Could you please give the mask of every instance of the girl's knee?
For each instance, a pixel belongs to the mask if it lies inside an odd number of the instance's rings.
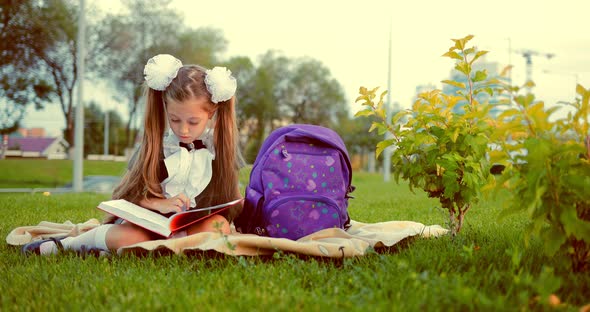
[[[210,218],[213,226],[217,231],[221,231],[224,234],[229,234],[230,232],[230,227],[229,222],[224,216],[220,215],[215,215]]]
[[[221,215],[214,215],[196,224],[188,230],[188,234],[193,234],[203,232],[220,232],[224,234],[228,234],[231,232],[229,222],[226,218]]]
[[[124,223],[113,227],[109,231],[106,239],[107,241],[107,246],[111,249],[117,249],[124,246],[132,245],[138,243],[155,239],[154,235],[150,232],[132,224],[128,223]]]

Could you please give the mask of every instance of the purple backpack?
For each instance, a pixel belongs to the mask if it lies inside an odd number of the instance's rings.
[[[243,211],[234,222],[237,230],[241,232],[295,240],[325,228],[338,228],[345,229],[349,227],[350,219],[347,211],[349,195],[355,188],[351,185],[352,171],[347,150],[340,136],[332,130],[321,126],[302,124],[294,124],[274,130],[263,143],[252,168],[249,184],[246,189],[244,207]]]

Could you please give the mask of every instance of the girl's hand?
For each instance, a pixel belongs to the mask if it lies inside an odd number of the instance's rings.
[[[149,199],[149,202],[144,203],[144,207],[158,211],[165,214],[173,212],[175,213],[187,210],[190,205],[190,201],[185,194],[182,193],[170,198],[153,198]]]
[[[176,196],[166,199],[161,199],[160,205],[158,210],[163,213],[178,212],[187,210],[190,204],[190,201],[186,195],[181,193]]]

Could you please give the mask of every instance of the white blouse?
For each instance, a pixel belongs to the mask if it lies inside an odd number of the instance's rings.
[[[190,200],[190,208],[196,207],[195,197],[199,195],[206,187],[209,183],[212,177],[212,162],[215,157],[214,149],[211,143],[203,140],[204,143],[207,148],[189,150],[179,145],[179,139],[170,129],[165,135],[163,140],[164,162],[169,176],[161,183],[162,189],[166,198],[171,198],[183,192]]]

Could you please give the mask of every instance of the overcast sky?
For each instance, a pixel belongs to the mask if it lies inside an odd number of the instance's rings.
[[[207,26],[221,29],[229,43],[225,57],[244,55],[256,60],[258,56],[269,50],[276,50],[291,58],[307,56],[321,61],[341,84],[353,112],[361,107],[354,102],[360,86],[388,88],[388,47],[391,27],[392,54],[391,63],[391,87],[392,101],[398,102],[402,108],[409,108],[417,85],[430,84],[441,89],[441,80],[447,79],[453,64],[451,60],[440,56],[452,45],[451,38],[461,38],[469,34],[476,36],[471,43],[481,49],[490,51],[486,60],[499,63],[500,68],[513,63],[513,82],[518,85],[525,82],[525,59],[517,50],[534,50],[540,55],[533,57],[533,79],[537,85],[533,93],[550,105],[560,100],[573,100],[576,80],[586,87],[590,87],[590,0],[565,0],[559,1],[537,0],[500,0],[496,1],[460,0],[447,1],[433,0],[398,1],[374,0],[353,1],[311,0],[286,1],[242,0],[213,0],[209,1],[173,0],[171,4],[185,13],[185,23],[194,28]],[[25,126],[45,126],[51,129],[60,128],[64,125],[55,121],[44,124],[47,114],[31,112],[25,120]],[[86,0],[114,10],[120,8],[120,0]],[[44,112],[60,114],[57,104]],[[554,58],[548,59],[546,54],[555,54]]]

